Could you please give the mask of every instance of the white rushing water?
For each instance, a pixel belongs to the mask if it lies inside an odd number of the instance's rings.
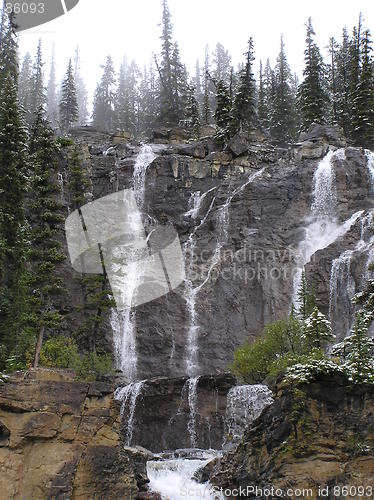
[[[140,394],[144,385],[145,380],[134,383],[132,383],[124,387],[118,388],[116,390],[114,396],[116,400],[121,402],[121,408],[120,412],[121,420],[126,422],[126,429],[125,433],[126,441],[126,445],[130,446],[132,441],[134,426],[134,419],[137,401]]]
[[[302,273],[306,265],[317,251],[326,248],[347,232],[357,220],[362,215],[363,211],[356,212],[346,221],[340,224],[337,218],[337,200],[335,176],[333,158],[344,159],[344,149],[330,152],[321,160],[313,177],[313,186],[311,211],[305,231],[305,236],[298,246],[299,262],[295,273],[293,285],[293,299],[292,301],[296,308],[299,308],[298,293],[301,282]]]
[[[113,250],[113,259],[116,270],[115,274],[118,279],[118,286],[121,290],[122,298],[122,302],[129,305],[125,309],[119,310],[112,308],[110,320],[113,333],[114,345],[114,351],[117,368],[122,371],[126,378],[132,381],[136,380],[137,374],[136,322],[136,314],[135,310],[132,306],[134,297],[142,276],[142,268],[139,256],[140,248],[120,245]],[[154,154],[150,145],[143,145],[136,159],[133,176],[133,188],[137,205],[140,211],[143,207],[144,203],[146,176],[148,167],[156,157]],[[134,234],[138,234],[141,240],[145,241],[145,234],[141,219],[135,216],[132,221]]]
[[[227,396],[226,419],[227,434],[230,441],[236,442],[241,438],[246,427],[261,415],[263,410],[274,402],[272,393],[268,387],[260,384],[254,385],[244,385],[231,388]]]
[[[195,377],[188,380],[186,384],[188,389],[188,400],[190,412],[190,416],[188,424],[188,430],[190,437],[190,441],[191,447],[196,448],[197,446],[196,418],[197,410],[198,394],[197,389],[199,377]]]
[[[195,472],[200,468],[204,466],[218,454],[208,451],[203,453],[203,456],[198,459],[191,459],[173,458],[168,460],[150,461],[147,464],[147,474],[150,480],[150,490],[160,493],[163,500],[223,500],[223,498],[219,493],[215,492],[209,483],[200,484],[193,479]]]

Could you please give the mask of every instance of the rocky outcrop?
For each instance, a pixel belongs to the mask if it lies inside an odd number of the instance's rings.
[[[199,378],[196,389],[196,399],[192,410],[187,378],[159,378],[146,380],[137,399],[132,424],[132,442],[142,446],[154,452],[194,447],[206,449],[221,449],[225,438],[226,421],[227,392],[237,383],[235,379],[230,373],[213,376],[203,376]],[[130,398],[128,398],[128,404],[124,412],[122,431],[125,440],[128,433],[129,411]],[[191,443],[191,432],[195,437],[195,442]],[[191,419],[192,412],[194,414],[192,423]]]
[[[230,489],[242,488],[248,493],[242,498],[266,498],[262,494],[254,491],[256,485],[259,491],[270,488],[282,490],[282,498],[291,498],[292,494],[287,494],[288,489],[293,492],[297,489],[311,490],[312,494],[308,494],[308,498],[321,498],[318,494],[319,486],[330,489],[327,498],[357,498],[357,487],[364,487],[368,498],[374,497],[371,491],[374,466],[374,389],[370,387],[346,387],[344,381],[337,379],[321,379],[309,385],[280,390],[275,403],[265,410],[246,432],[242,441],[235,451],[212,463],[200,475],[201,479],[210,476],[210,480],[217,488]],[[333,487],[352,486],[345,492],[341,490],[341,494],[333,494]],[[275,494],[270,498],[278,498]]]
[[[65,371],[40,370],[12,375],[7,383],[0,384],[0,485],[1,497],[5,499],[58,499],[101,498],[112,499],[123,498],[135,500],[139,494],[147,490],[146,464],[147,454],[138,449],[124,448],[121,444],[119,429],[120,423],[117,407],[114,402],[111,384],[100,382],[89,383],[74,381],[74,375]]]

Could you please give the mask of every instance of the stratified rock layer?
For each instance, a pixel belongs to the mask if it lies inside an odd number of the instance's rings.
[[[148,481],[146,475],[146,457],[140,450],[123,448],[118,431],[119,427],[118,409],[113,399],[113,388],[110,384],[98,382],[88,383],[74,381],[72,373],[47,370],[38,370],[19,374],[10,378],[9,382],[0,385],[0,497],[6,499],[89,499],[98,498],[135,500],[141,490],[145,490]]]

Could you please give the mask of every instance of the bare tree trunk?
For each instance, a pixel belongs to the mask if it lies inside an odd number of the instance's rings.
[[[45,325],[42,325],[40,329],[40,330],[36,347],[34,361],[33,367],[36,368],[38,368],[39,363],[39,359],[42,346],[43,342],[44,335],[45,329]]]

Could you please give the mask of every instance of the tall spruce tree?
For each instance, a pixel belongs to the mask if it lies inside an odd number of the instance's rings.
[[[56,78],[55,57],[55,52],[53,47],[50,67],[50,71],[47,89],[47,117],[53,128],[56,129],[58,128],[59,118],[59,110],[57,94]]]
[[[329,342],[333,340],[335,337],[332,331],[330,322],[327,319],[324,314],[319,311],[317,307],[314,308],[309,316],[305,321],[305,325],[303,328],[303,332],[302,336],[308,343],[312,348],[321,349]]]
[[[232,104],[232,99],[230,94],[230,90],[226,82],[220,79],[216,84],[216,100],[217,104],[216,109],[214,116],[217,128],[216,137],[217,141],[222,145],[229,139],[230,135],[231,118]]]
[[[46,90],[44,85],[43,62],[42,49],[41,40],[39,40],[33,68],[31,83],[31,92],[29,102],[29,107],[28,112],[26,115],[26,120],[30,129],[33,124],[37,114],[42,107],[45,111],[45,106],[47,102]]]
[[[307,130],[313,122],[320,123],[325,123],[328,103],[328,96],[326,90],[326,69],[319,49],[314,40],[315,33],[312,26],[312,21],[310,17],[307,24],[306,48],[305,51],[305,68],[303,73],[304,79],[299,88],[298,97],[298,108],[301,116],[302,126],[302,130]]]
[[[59,106],[60,122],[60,128],[63,133],[68,133],[72,125],[78,121],[79,117],[79,112],[77,100],[75,83],[72,62],[70,58],[69,62],[65,78],[64,78],[61,89],[61,98]]]
[[[29,101],[31,93],[32,77],[32,60],[31,55],[27,52],[24,57],[21,68],[19,76],[19,82],[18,86],[19,94],[19,102],[22,109],[23,113],[27,112],[29,108]]]
[[[296,134],[295,125],[295,103],[291,88],[291,72],[286,57],[283,37],[282,35],[280,45],[280,51],[278,57],[274,75],[275,79],[275,87],[272,102],[272,107],[270,129],[271,134],[278,140],[282,142],[290,142],[294,139]]]
[[[88,94],[85,83],[81,75],[80,60],[80,56],[79,47],[77,47],[75,52],[74,65],[74,77],[76,88],[77,101],[79,113],[78,121],[79,125],[86,125],[89,117],[88,106]]]
[[[203,74],[203,95],[202,114],[203,124],[207,125],[211,124],[212,118],[212,108],[211,104],[212,98],[211,99],[212,89],[212,82],[210,76],[210,65],[209,48],[207,45],[205,49],[205,54]]]
[[[0,315],[0,343],[8,355],[14,347],[19,334],[19,323],[21,311],[21,280],[24,263],[25,232],[24,197],[26,189],[27,168],[26,151],[26,133],[21,116],[18,101],[17,42],[12,18],[4,21],[0,54],[0,167]]]
[[[57,274],[56,266],[66,258],[61,249],[59,235],[63,230],[64,215],[62,205],[58,202],[59,189],[57,178],[57,149],[52,128],[44,117],[44,110],[41,106],[36,115],[30,138],[30,156],[32,160],[30,201],[28,209],[28,217],[30,224],[30,248],[28,254],[30,265],[27,275],[27,284],[30,290],[29,300],[30,308],[25,320],[25,327],[29,333],[34,332],[36,343],[34,362],[34,368],[38,367],[40,353],[44,337],[48,334],[58,333],[62,319],[59,309],[56,305],[56,297],[63,292],[63,279]]]
[[[150,137],[155,123],[155,118],[157,114],[157,83],[153,64],[151,63],[148,70],[145,66],[139,88],[138,120],[139,125],[139,129],[142,135]]]
[[[115,103],[116,125],[119,130],[125,130],[136,136],[139,131],[138,116],[139,96],[138,81],[140,74],[140,72],[134,60],[129,65],[125,57],[120,69],[117,92],[116,91]]]
[[[356,145],[368,148],[374,148],[374,63],[372,53],[372,44],[369,30],[366,30],[363,34],[361,46],[361,54],[360,74],[354,95],[354,104],[352,120],[352,137]]]
[[[93,120],[94,126],[106,131],[113,131],[115,127],[115,113],[114,109],[115,93],[115,72],[112,58],[108,55],[103,71],[102,77],[96,89],[94,97]]]
[[[256,98],[256,86],[253,72],[254,50],[252,37],[249,39],[248,45],[248,49],[245,54],[246,58],[245,66],[241,70],[239,74],[239,83],[234,98],[232,110],[232,120],[231,124],[232,134],[238,133],[248,133],[253,129],[257,122],[255,102]]]
[[[351,128],[351,106],[349,97],[350,85],[350,43],[348,34],[346,28],[343,28],[342,41],[336,53],[336,78],[335,82],[336,94],[336,105],[337,123],[342,129],[346,137],[349,136]]]
[[[200,118],[198,102],[197,103],[195,88],[191,83],[187,89],[187,101],[185,111],[185,118],[184,123],[186,127],[193,131],[195,137],[198,137],[200,130]]]

